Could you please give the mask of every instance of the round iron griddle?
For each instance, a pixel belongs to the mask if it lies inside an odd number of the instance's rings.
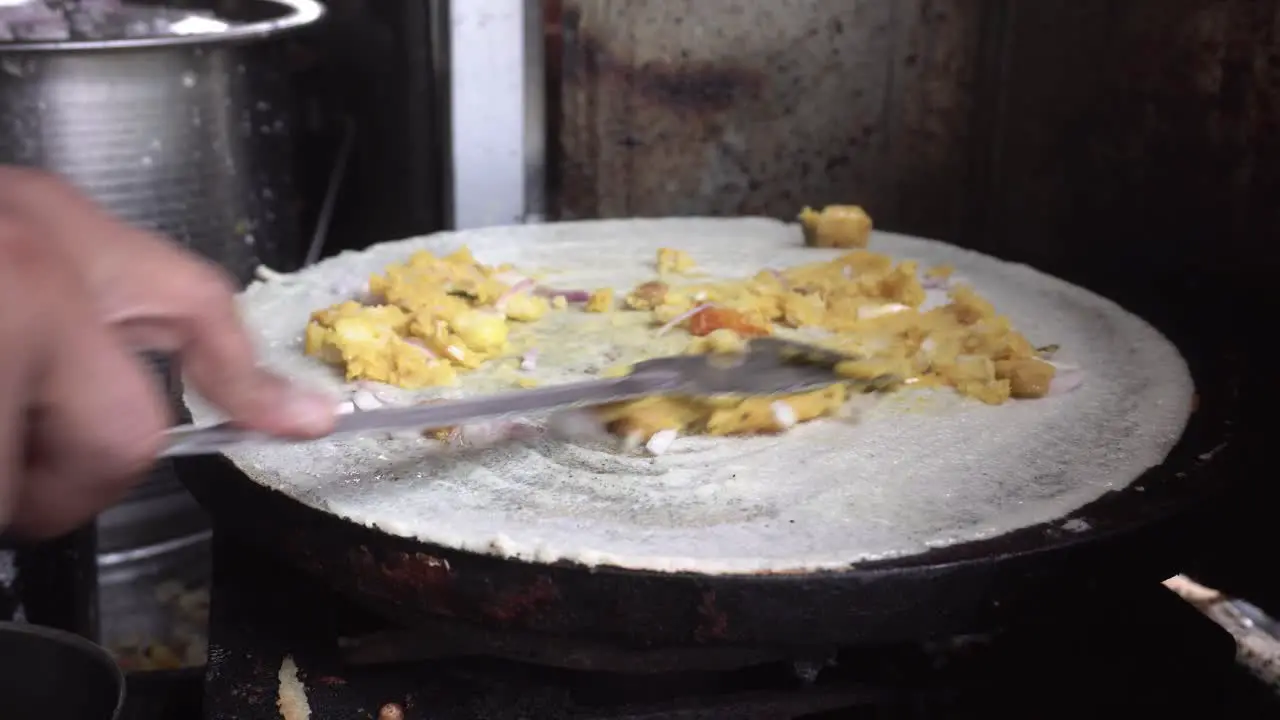
[[[1209,305],[1187,303],[1184,287],[1146,290],[1119,300],[1153,324],[1180,348],[1196,383],[1198,404],[1182,437],[1164,463],[1147,471],[1137,481],[1051,523],[908,557],[862,564],[844,571],[764,575],[668,574],[562,564],[535,564],[458,551],[380,532],[307,506],[247,478],[222,456],[179,460],[178,474],[223,529],[242,534],[376,612],[410,627],[446,616],[493,627],[595,639],[633,646],[721,644],[788,646],[891,643],[989,629],[1004,619],[1060,593],[1138,579],[1160,580],[1173,574],[1197,535],[1194,520],[1232,484],[1231,467],[1241,451],[1236,424],[1245,358],[1233,352],[1233,331]]]

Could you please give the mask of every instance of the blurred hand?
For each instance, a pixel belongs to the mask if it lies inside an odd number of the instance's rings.
[[[304,438],[322,435],[333,425],[333,400],[298,389],[256,366],[252,345],[238,319],[234,304],[234,286],[215,266],[163,239],[121,223],[57,178],[32,171],[0,167],[0,340],[4,347],[0,370],[0,526],[29,537],[50,537],[75,528],[118,499],[148,470],[161,446],[162,432],[171,423],[163,390],[138,351],[153,350],[176,354],[187,382],[239,424],[279,436]]]

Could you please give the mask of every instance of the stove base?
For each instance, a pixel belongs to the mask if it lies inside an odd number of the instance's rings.
[[[577,670],[478,656],[449,656],[401,662],[386,653],[363,658],[377,663],[350,666],[338,640],[388,628],[307,578],[222,535],[215,535],[210,657],[205,679],[205,720],[276,719],[277,670],[284,655],[292,654],[303,672],[314,717],[376,717],[379,706],[393,702],[403,705],[407,717],[440,720],[502,720],[513,719],[638,720],[724,718],[767,720],[834,718],[958,718],[1013,715],[1046,718],[1135,711],[1187,714],[1193,711],[1237,719],[1280,716],[1280,700],[1234,662],[1236,647],[1230,635],[1160,585],[1120,589],[1104,597],[1074,598],[1018,625],[981,636],[892,648],[843,648],[802,661],[766,662],[737,670],[714,671],[690,669],[648,673]],[[439,638],[448,649],[456,646],[456,633]],[[417,637],[417,650],[431,639]]]

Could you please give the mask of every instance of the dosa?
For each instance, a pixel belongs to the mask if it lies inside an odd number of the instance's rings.
[[[736,438],[688,437],[660,456],[619,453],[614,445],[542,439],[460,451],[446,449],[417,435],[328,439],[319,443],[238,450],[228,456],[249,477],[317,508],[368,526],[451,548],[539,562],[568,561],[655,571],[717,573],[792,572],[832,569],[988,537],[1063,517],[1161,461],[1179,437],[1191,412],[1193,381],[1176,348],[1147,323],[1095,294],[1034,270],[933,241],[876,232],[871,249],[926,266],[951,265],[1026,334],[1061,345],[1061,359],[1087,368],[1088,379],[1077,391],[1062,396],[990,407],[945,391],[900,392],[868,410],[858,423],[821,419],[777,436]],[[835,257],[840,251],[804,248],[797,226],[766,219],[664,219],[571,222],[442,233],[342,254],[294,274],[250,286],[241,296],[241,308],[267,365],[305,382],[342,390],[340,375],[302,352],[302,332],[311,311],[357,295],[370,275],[422,248],[441,254],[466,245],[482,261],[549,273],[556,286],[628,290],[652,276],[652,260],[661,246],[687,250],[703,272],[728,278]],[[583,379],[588,367],[609,362],[593,355],[592,337],[576,334],[575,363],[540,362],[538,373],[544,383]],[[421,391],[420,398],[493,391],[497,379],[483,370],[464,377],[459,389]],[[198,397],[187,398],[197,422],[218,418]],[[612,346],[602,333],[597,354]]]

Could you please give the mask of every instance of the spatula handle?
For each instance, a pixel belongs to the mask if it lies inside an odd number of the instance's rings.
[[[656,373],[641,373],[614,379],[579,382],[477,398],[420,405],[355,412],[339,416],[332,435],[415,428],[426,429],[452,426],[474,421],[534,413],[550,410],[603,404],[673,389],[679,382],[678,376]],[[175,427],[168,431],[166,446],[159,456],[164,457],[210,454],[241,444],[278,443],[282,441],[262,434],[225,423],[205,426],[189,425]]]

